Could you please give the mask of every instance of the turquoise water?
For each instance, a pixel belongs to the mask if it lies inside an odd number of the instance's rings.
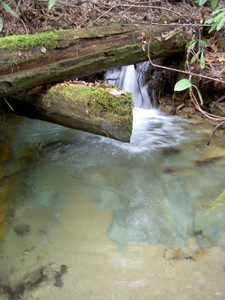
[[[214,146],[208,147],[204,145],[205,139],[200,134],[191,132],[191,124],[177,117],[169,117],[159,114],[154,110],[135,109],[134,128],[131,145],[125,144],[101,137],[68,129],[43,122],[25,119],[19,127],[16,137],[12,145],[12,150],[15,164],[20,164],[24,157],[17,157],[18,153],[26,153],[28,148],[35,152],[27,165],[23,166],[17,176],[20,183],[13,196],[17,203],[51,210],[52,220],[57,219],[68,198],[81,194],[97,207],[102,210],[110,210],[113,215],[113,221],[107,231],[108,237],[114,241],[123,244],[139,242],[160,243],[169,247],[187,247],[188,239],[197,232],[202,231],[205,226],[200,227],[198,217],[199,211],[196,206],[203,206],[211,203],[223,189],[224,181],[224,170],[225,158],[222,145],[219,153],[213,154]],[[216,234],[208,223],[202,234],[208,239],[211,245],[216,244],[225,228],[225,221],[214,212],[205,217],[211,222],[217,223]],[[9,161],[6,170],[14,161]]]
[[[126,280],[116,279],[124,265],[122,258],[129,261],[126,250],[141,246],[145,247],[140,259],[148,261],[148,254],[154,261],[153,248],[160,257],[159,262],[163,270],[164,249],[182,249],[188,253],[180,257],[192,260],[196,253],[218,249],[222,260],[225,243],[225,208],[222,203],[212,210],[210,205],[224,189],[225,143],[223,131],[217,132],[211,146],[205,146],[212,127],[201,124],[193,124],[179,117],[166,116],[155,110],[134,109],[134,126],[131,144],[125,144],[102,137],[35,120],[23,118],[17,126],[15,137],[11,144],[9,160],[4,163],[5,174],[14,178],[15,185],[10,194],[10,206],[4,222],[6,229],[5,236],[1,243],[0,271],[2,299],[48,299],[67,299],[134,299],[142,294],[140,287],[146,287],[149,275],[142,265],[144,279],[129,280],[131,264],[126,263]],[[166,299],[160,292],[160,282],[156,290],[153,299]],[[217,285],[223,287],[224,277],[218,272]],[[89,285],[96,285],[91,297],[87,292]],[[172,290],[167,299],[186,299],[176,297]],[[127,294],[120,295],[123,284],[128,289]],[[114,274],[113,283],[104,282]],[[187,292],[188,299],[208,299],[206,298],[193,298]],[[109,262],[108,252],[115,259]],[[95,267],[101,275],[95,276]],[[200,289],[198,284],[193,284],[193,288]],[[212,295],[212,290],[206,290],[208,295]],[[132,289],[137,290],[137,294],[131,293]],[[107,295],[103,293],[105,283]],[[99,259],[99,265],[93,266]],[[119,288],[115,282],[119,281]],[[146,300],[150,294],[146,294]],[[94,279],[90,278],[89,272]]]

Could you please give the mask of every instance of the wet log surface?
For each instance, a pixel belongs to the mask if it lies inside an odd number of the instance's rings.
[[[172,27],[167,26],[151,25],[113,24],[111,25],[92,28],[68,30],[46,32],[34,35],[23,35],[5,37],[0,39],[0,98],[16,94],[47,83],[53,83],[71,79],[78,78],[100,72],[112,67],[141,62],[147,60],[150,54],[152,59],[171,55],[183,51],[188,38],[188,34],[184,29],[176,30]]]

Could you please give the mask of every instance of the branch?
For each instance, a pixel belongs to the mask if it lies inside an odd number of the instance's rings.
[[[209,146],[214,135],[217,129],[218,129],[222,126],[225,125],[225,120],[219,124],[215,127],[210,135],[209,140],[208,138],[207,146]]]
[[[155,63],[154,64],[150,57],[149,50],[148,52],[148,58],[152,66],[167,70],[176,72],[184,74],[191,76],[196,76],[200,78],[203,78],[211,80],[222,83],[225,83],[225,80],[224,80],[217,78],[201,74],[196,73],[189,71],[182,70],[170,67],[159,65]]]

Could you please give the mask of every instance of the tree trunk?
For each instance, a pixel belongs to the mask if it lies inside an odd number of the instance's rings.
[[[144,25],[112,24],[114,25],[93,28],[79,29],[47,32],[33,35],[15,36],[0,38],[0,98],[16,94],[40,85],[57,82],[88,75],[102,71],[112,67],[136,63],[148,60],[149,54],[151,58],[165,57],[183,50],[187,41],[188,34],[181,29],[177,32],[167,25]]]
[[[73,82],[58,84],[50,88],[47,93],[43,94],[39,88],[35,92],[25,95],[20,95],[20,99],[10,99],[9,101],[16,113],[62,125],[68,127],[108,137],[124,142],[130,142],[132,130],[132,109],[133,107],[132,94],[121,91],[111,85],[102,84],[100,85],[89,84],[88,86],[84,83],[78,81]]]

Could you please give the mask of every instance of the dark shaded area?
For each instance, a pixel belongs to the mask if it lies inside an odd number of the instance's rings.
[[[30,232],[30,225],[26,224],[18,224],[20,225],[15,225],[13,228],[16,234],[22,237],[29,234]]]
[[[48,278],[46,277],[48,276],[44,275],[44,267],[41,267],[40,269],[32,273],[31,277],[37,277],[32,281],[30,281],[19,283],[17,286],[13,287],[8,284],[6,284],[0,283],[0,292],[5,295],[8,296],[9,300],[18,300],[23,299],[23,297],[26,291],[28,291],[32,290],[36,288],[43,282]]]
[[[176,155],[180,153],[181,151],[181,150],[177,148],[173,148],[171,147],[169,148],[162,148],[160,151],[163,156],[174,155]]]
[[[203,234],[203,230],[195,230],[194,232],[194,236],[202,236]]]
[[[195,163],[196,166],[199,167],[206,166],[210,164],[212,164],[217,161],[225,157],[221,156],[220,156],[218,157],[207,158],[202,160],[197,160]]]
[[[62,264],[60,268],[60,271],[56,273],[54,280],[54,286],[57,287],[61,288],[63,284],[62,279],[63,275],[67,272],[68,266],[67,266],[63,264]]]
[[[174,86],[176,82],[178,79],[178,72],[174,72],[170,70],[162,69],[151,65],[146,75],[146,79],[148,80],[149,84],[149,92],[150,98],[154,100],[153,101],[154,106],[157,106],[158,103],[160,98],[167,95],[172,95],[174,92]],[[181,69],[183,68],[184,55],[184,51],[180,53],[175,55],[172,55],[163,59],[158,59],[153,61],[153,63],[161,66],[165,66],[170,68]]]
[[[163,170],[164,173],[169,174],[175,173],[181,171],[182,169],[178,167],[174,167],[170,166],[172,167],[168,167]]]
[[[33,290],[38,288],[42,283],[47,281],[48,280],[49,272],[45,272],[48,267],[42,267],[37,270],[36,270],[30,274],[27,274],[31,280],[26,281],[19,283],[15,286],[12,286],[8,283],[3,283],[3,281],[1,278],[0,285],[0,294],[7,296],[9,300],[17,300],[24,299],[24,297],[25,293]],[[55,271],[53,275],[54,281],[54,286],[60,288],[62,287],[63,283],[62,279],[63,275],[67,272],[68,268],[68,266],[64,264],[62,264],[59,271]],[[0,298],[1,300],[1,295]]]

